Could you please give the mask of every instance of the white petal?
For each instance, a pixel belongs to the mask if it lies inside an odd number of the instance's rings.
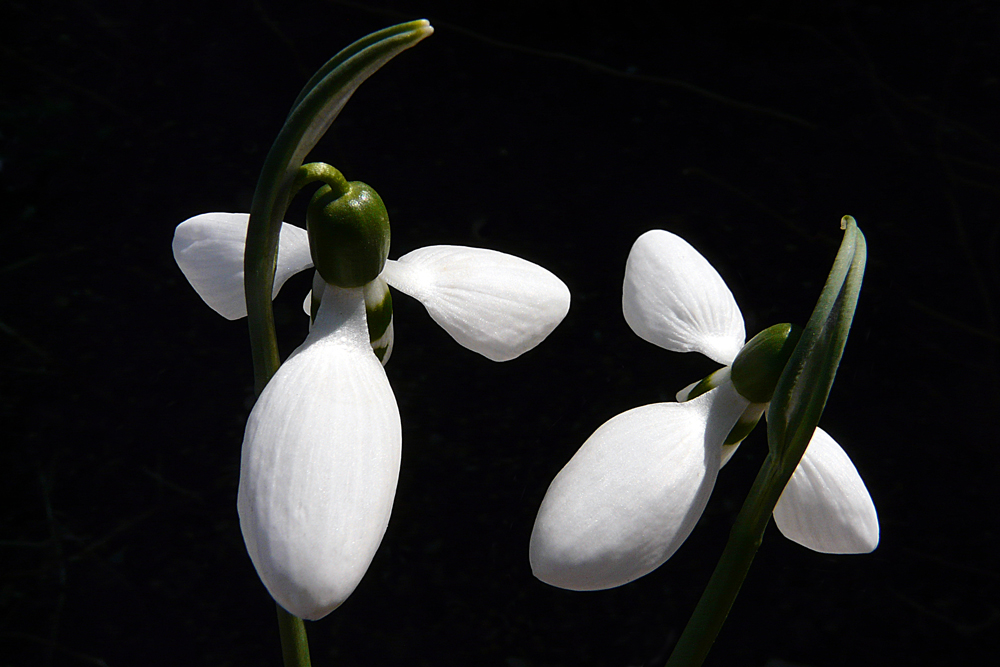
[[[719,471],[722,442],[748,403],[727,384],[685,403],[660,403],[630,410],[609,420],[594,433],[553,480],[539,509],[530,540],[529,558],[534,575],[547,584],[573,590],[598,590],[622,585],[653,571],[670,557],[693,530],[707,502]]]
[[[311,317],[312,301],[313,292],[311,289],[306,295],[303,301],[302,308],[303,311],[306,315]]]
[[[186,220],[176,228],[172,245],[175,260],[189,282],[206,303],[218,313],[231,320],[247,316],[243,282],[245,241],[249,214],[237,213],[206,213]],[[306,230],[282,222],[272,298],[290,276],[312,265]]]
[[[773,515],[779,530],[789,539],[814,551],[835,554],[868,553],[877,547],[879,540],[879,528],[876,510],[866,487],[855,467],[846,453],[827,433],[817,428],[802,459],[779,499]]]
[[[662,230],[651,230],[637,239],[628,257],[623,290],[623,310],[626,321],[636,334],[649,342],[675,352],[697,351],[724,365],[731,364],[746,340],[743,318],[732,294],[718,273],[701,254],[680,237]]]
[[[383,369],[369,345],[362,289],[343,290],[327,285],[316,320],[305,342],[288,358],[262,392],[248,420],[243,446],[238,502],[241,527],[250,557],[269,592],[281,606],[298,617],[314,620],[327,615],[350,595],[368,568],[385,531],[391,511],[400,465],[401,427],[396,403]]]
[[[431,246],[412,251],[396,261],[387,261],[382,277],[393,287],[417,299],[425,306],[432,318],[460,344],[495,361],[510,360],[535,347],[562,321],[569,309],[571,293],[563,282],[544,268],[517,257],[491,250],[458,246]]]

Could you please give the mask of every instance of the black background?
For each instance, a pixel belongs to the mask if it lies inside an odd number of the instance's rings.
[[[680,233],[712,261],[736,294],[751,335],[774,322],[807,320],[840,240],[839,217],[854,214],[869,242],[869,264],[855,326],[822,424],[851,454],[880,512],[882,543],[871,556],[823,556],[788,542],[772,525],[708,665],[849,665],[962,663],[997,645],[997,410],[1000,10],[989,2],[699,3],[482,3],[235,0],[199,3],[1,1],[0,329],[3,450],[0,557],[0,665],[279,665],[274,609],[243,548],[235,508],[240,440],[253,393],[245,323],[224,321],[200,301],[174,265],[169,244],[176,224],[203,211],[247,211],[264,156],[302,84],[328,58],[358,37],[399,21],[429,17],[437,32],[365,82],[312,155],[377,188],[393,220],[392,258],[425,244],[452,243],[489,247],[535,260],[563,278],[574,295],[569,316],[544,344],[515,361],[496,365],[458,346],[410,298],[396,296],[396,347],[388,369],[403,419],[404,456],[394,512],[382,546],[359,588],[339,610],[309,627],[314,665],[660,665],[700,594],[764,453],[764,434],[755,432],[723,472],[702,522],[678,553],[655,573],[614,591],[573,594],[534,580],[526,556],[533,516],[550,480],[597,425],[626,409],[663,399],[716,367],[707,359],[665,352],[635,337],[621,317],[621,279],[630,243],[651,227]],[[309,278],[287,284],[275,305],[284,353],[302,341],[307,325],[299,309]]]

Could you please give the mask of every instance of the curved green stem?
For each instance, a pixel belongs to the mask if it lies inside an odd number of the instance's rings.
[[[738,515],[723,553],[704,592],[667,663],[667,667],[694,667],[702,664],[723,625],[755,555],[775,506],[807,447],[817,426],[830,391],[844,349],[859,295],[866,259],[865,238],[849,215],[842,220],[845,235],[833,266],[815,309],[779,380],[767,413],[769,452]]]
[[[339,195],[347,194],[349,185],[342,173],[331,165],[320,162],[304,164],[299,168],[290,189],[290,199],[294,197],[304,186],[316,182],[322,182],[330,187]]]
[[[773,509],[784,487],[773,464],[773,459],[768,455],[735,522],[724,550],[704,592],[667,663],[668,667],[701,665],[715,640],[741,587],[759,546]]]
[[[306,631],[303,620],[291,614],[279,605],[276,606],[284,667],[311,667],[311,661]]]

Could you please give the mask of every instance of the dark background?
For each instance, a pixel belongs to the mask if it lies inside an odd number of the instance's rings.
[[[535,260],[563,278],[573,293],[570,315],[544,344],[515,361],[496,365],[458,346],[410,298],[396,298],[396,347],[388,369],[403,419],[404,454],[394,513],[380,550],[358,589],[340,609],[309,627],[315,665],[639,666],[661,664],[700,594],[765,450],[763,433],[755,432],[724,471],[700,526],[668,564],[625,588],[578,594],[548,587],[531,577],[526,550],[535,511],[551,478],[598,425],[626,409],[663,399],[716,367],[710,360],[662,351],[634,336],[620,315],[621,281],[630,243],[651,227],[680,233],[709,258],[732,287],[752,333],[780,321],[806,322],[840,240],[839,217],[854,214],[869,241],[869,265],[854,328],[823,423],[856,462],[880,513],[882,543],[871,556],[823,556],[786,541],[772,525],[708,665],[873,665],[960,664],[996,647],[1000,586],[997,485],[1000,12],[993,2],[795,2],[689,3],[483,3],[236,0],[198,3],[0,1],[0,188],[0,326],[2,418],[0,573],[0,665],[280,665],[274,609],[241,544],[235,504],[240,441],[254,394],[245,323],[224,321],[200,301],[175,266],[169,247],[174,226],[201,211],[247,211],[264,156],[302,84],[325,60],[357,38],[398,21],[429,17],[437,32],[365,82],[312,155],[377,188],[393,218],[393,258],[422,245],[452,243],[489,247]],[[275,305],[284,353],[303,340],[305,276],[288,283]]]

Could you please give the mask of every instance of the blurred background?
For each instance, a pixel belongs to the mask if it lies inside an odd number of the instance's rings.
[[[364,83],[311,156],[377,188],[393,219],[392,258],[424,245],[447,243],[490,247],[541,263],[568,283],[574,298],[568,317],[543,345],[510,363],[496,364],[458,346],[405,294],[395,298],[396,347],[387,369],[403,417],[404,453],[394,512],[382,546],[359,588],[339,610],[309,627],[314,665],[652,666],[662,664],[701,593],[767,447],[762,430],[754,433],[723,472],[700,525],[669,563],[631,585],[594,594],[556,590],[532,578],[526,552],[534,515],[551,478],[600,424],[626,409],[672,398],[676,390],[716,369],[709,359],[663,351],[635,337],[621,315],[621,282],[629,246],[643,231],[662,227],[685,237],[716,266],[734,292],[752,334],[776,322],[806,323],[840,241],[840,216],[852,214],[868,238],[869,264],[855,325],[822,423],[856,462],[880,513],[881,545],[871,556],[823,556],[786,541],[772,525],[707,665],[958,664],[997,647],[998,605],[998,239],[1000,204],[1000,8],[990,2],[789,2],[617,3],[264,0],[158,3],[0,0],[0,286],[0,457],[0,665],[279,665],[274,607],[244,551],[235,507],[240,441],[254,393],[245,322],[226,322],[201,302],[174,264],[169,244],[176,224],[203,211],[247,211],[263,159],[301,86],[331,55],[367,33],[404,20],[429,18],[437,31]],[[308,329],[300,307],[309,276],[288,282],[275,304],[282,353],[293,350]],[[287,219],[303,223],[299,204]]]

